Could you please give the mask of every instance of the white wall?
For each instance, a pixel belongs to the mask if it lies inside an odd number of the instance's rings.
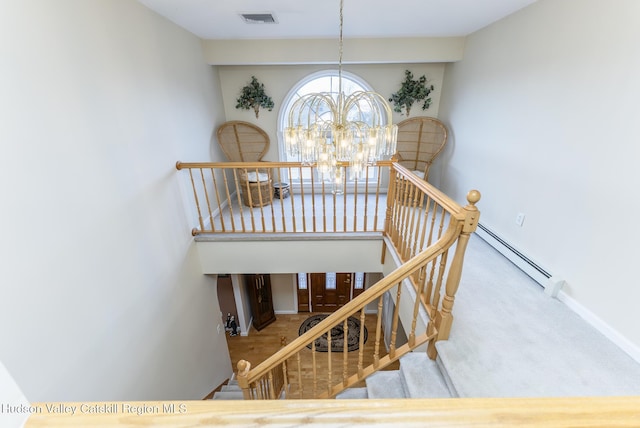
[[[0,358],[30,401],[200,399],[222,382],[231,370],[224,334],[215,334],[220,315],[214,282],[200,273],[194,242],[189,233],[191,224],[182,205],[183,191],[174,166],[177,160],[211,159],[210,139],[214,128],[224,120],[217,72],[203,61],[200,41],[134,1],[92,0],[4,0],[0,5],[0,136],[3,163],[0,180],[3,208],[0,212],[0,252],[3,266],[0,272],[0,325],[4,325],[0,347]]]
[[[298,309],[297,304],[297,278],[296,274],[271,274],[270,277],[271,281],[272,295],[275,313],[285,314],[296,313]]]
[[[464,59],[447,67],[439,117],[451,127],[453,138],[445,153],[444,190],[455,199],[463,202],[468,189],[477,188],[484,194],[479,204],[482,223],[552,273],[566,278],[566,294],[615,329],[636,345],[640,345],[640,316],[636,308],[640,291],[635,285],[637,276],[635,256],[640,233],[633,223],[640,201],[635,194],[640,175],[637,164],[640,157],[639,132],[640,58],[637,47],[640,36],[640,2],[633,0],[542,0],[468,37]],[[519,211],[527,215],[523,227],[516,226],[515,219]]]

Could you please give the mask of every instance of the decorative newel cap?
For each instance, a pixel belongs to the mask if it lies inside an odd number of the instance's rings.
[[[481,193],[477,190],[472,190],[468,192],[467,196],[467,200],[473,207],[481,198]]]
[[[238,373],[241,373],[245,371],[247,367],[248,363],[246,360],[241,360],[237,362]]]

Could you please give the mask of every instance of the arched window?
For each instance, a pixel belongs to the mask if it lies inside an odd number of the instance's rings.
[[[278,127],[279,156],[281,161],[289,161],[293,162],[298,161],[297,157],[293,158],[289,155],[284,144],[283,131],[286,127],[289,113],[294,103],[301,97],[311,93],[326,92],[337,95],[339,91],[339,71],[337,70],[326,70],[314,73],[306,77],[293,86],[283,101],[279,114]],[[373,91],[370,85],[354,74],[342,71],[342,90],[347,96],[356,91]]]

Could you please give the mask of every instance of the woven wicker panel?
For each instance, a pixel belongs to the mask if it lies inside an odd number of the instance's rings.
[[[268,149],[270,141],[268,135],[259,127],[250,123],[241,121],[229,121],[222,124],[217,130],[217,140],[228,160],[234,162],[251,162],[260,161]]]
[[[447,141],[447,129],[441,121],[435,118],[429,117],[415,117],[404,120],[398,124],[398,133],[397,154],[399,159],[399,163],[411,170],[424,171],[426,180],[429,167],[438,154],[442,151]]]

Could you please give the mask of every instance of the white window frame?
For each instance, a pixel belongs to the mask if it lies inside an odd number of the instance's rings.
[[[293,85],[283,100],[279,112],[277,128],[277,133],[279,153],[279,159],[284,162],[293,161],[293,163],[299,159],[289,159],[284,141],[283,130],[287,125],[290,108],[297,98],[298,91],[303,87],[314,80],[326,77],[338,77],[339,73],[338,69],[327,69],[321,71],[315,72],[308,75]],[[342,75],[343,81],[346,80],[353,82],[365,91],[374,91],[373,87],[363,79],[357,75],[346,71],[342,71]],[[369,183],[375,183],[377,179],[377,169],[372,169],[369,178]],[[283,180],[293,181],[292,186],[296,188],[299,184],[299,178],[295,177],[292,179],[288,177],[283,177]],[[304,183],[310,183],[310,178],[303,178]]]

